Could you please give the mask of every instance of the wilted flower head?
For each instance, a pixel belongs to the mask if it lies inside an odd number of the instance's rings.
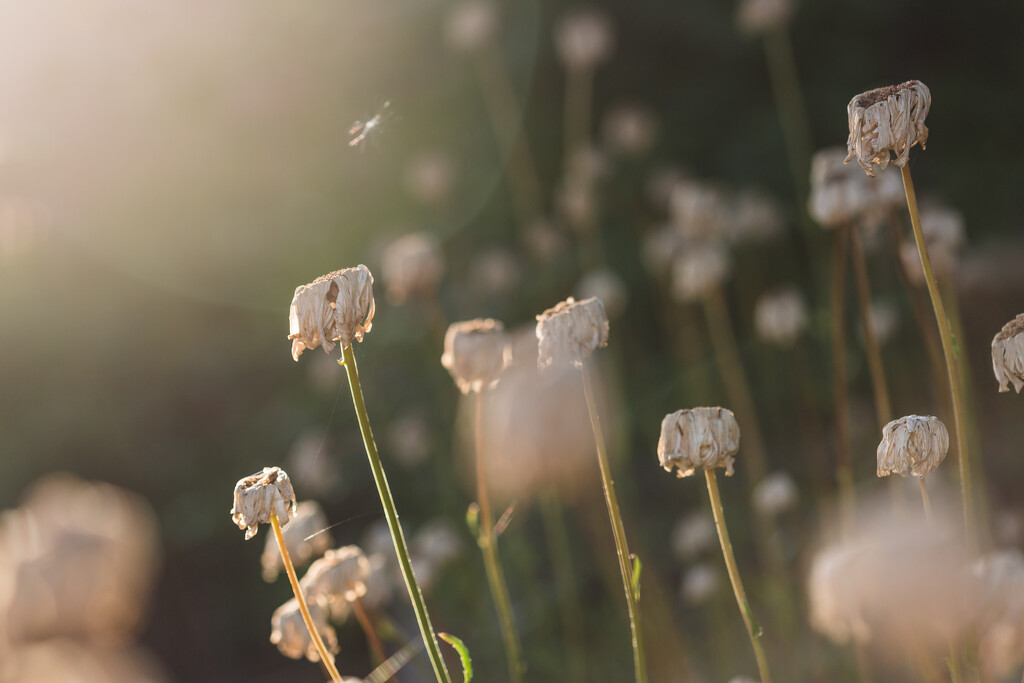
[[[610,57],[614,42],[613,27],[610,18],[602,12],[592,7],[573,11],[564,16],[556,27],[555,38],[556,49],[561,60],[567,69],[580,69],[593,68]]]
[[[757,334],[766,341],[790,348],[806,328],[808,315],[803,295],[796,288],[788,288],[774,293],[765,294],[756,302],[754,315]]]
[[[297,503],[289,477],[285,471],[277,467],[265,467],[262,471],[239,480],[234,488],[234,503],[230,512],[233,522],[241,529],[246,529],[245,539],[250,539],[257,533],[259,524],[270,523],[272,515],[276,515],[281,526],[285,526],[296,513]]]
[[[737,193],[730,203],[731,209],[726,216],[725,235],[729,242],[736,245],[750,245],[762,243],[779,237],[783,230],[783,216],[776,202],[767,195],[755,190],[745,190]]]
[[[688,561],[717,544],[717,531],[713,519],[708,513],[702,511],[693,513],[679,520],[673,529],[670,539],[670,545],[676,558],[682,561]]]
[[[855,96],[848,105],[848,116],[849,130],[847,162],[855,158],[869,176],[875,176],[875,164],[883,169],[888,166],[892,153],[896,158],[892,161],[899,167],[904,167],[908,161],[910,149],[917,143],[924,149],[929,135],[925,120],[931,105],[930,90],[921,81],[911,80],[898,85],[875,89]]]
[[[497,24],[497,8],[495,3],[485,0],[465,0],[454,5],[448,15],[445,26],[445,38],[448,45],[454,50],[461,52],[466,52],[478,49],[493,38]]]
[[[738,8],[736,20],[739,30],[746,34],[758,34],[782,27],[789,22],[793,9],[791,0],[743,0]]]
[[[647,152],[653,144],[657,131],[657,122],[652,112],[645,108],[633,105],[624,105],[610,111],[605,117],[603,124],[603,136],[606,144],[610,150],[623,156],[638,156]]]
[[[451,195],[455,181],[456,171],[454,164],[450,157],[440,152],[433,152],[424,154],[412,160],[405,172],[405,186],[414,198],[425,204],[437,204],[446,201]]]
[[[335,341],[341,340],[343,348],[351,345],[353,341],[361,341],[365,332],[370,331],[374,313],[373,278],[365,264],[329,273],[318,278],[311,283],[296,288],[290,308],[289,319],[293,359],[297,360],[304,350],[321,346],[328,354],[335,348]]]
[[[390,243],[382,253],[382,270],[388,298],[396,303],[401,303],[411,295],[426,295],[435,292],[438,287],[444,271],[444,261],[437,238],[432,233],[418,232],[405,235]]]
[[[477,319],[454,323],[448,327],[444,340],[444,352],[440,362],[449,372],[459,388],[465,394],[482,391],[495,385],[511,359],[509,342],[502,323],[492,319]]]
[[[604,268],[586,273],[577,286],[577,293],[581,300],[592,298],[597,298],[603,303],[610,318],[616,318],[625,311],[628,295],[625,283],[620,275],[610,268]]]
[[[667,471],[677,468],[677,477],[691,476],[697,469],[706,470],[721,467],[725,468],[727,477],[732,475],[734,458],[739,449],[740,431],[734,415],[730,410],[718,407],[700,407],[678,411],[666,415],[662,422],[661,433],[657,449],[661,466]]]
[[[673,223],[683,236],[691,240],[703,240],[722,237],[722,232],[726,219],[726,205],[722,192],[707,182],[685,179],[679,181],[674,185],[669,200],[669,212]]]
[[[966,235],[963,216],[960,212],[938,203],[922,203],[920,210],[921,227],[932,268],[936,277],[942,278],[954,275],[957,269],[960,255],[966,241]],[[915,284],[922,284],[924,280],[923,269],[916,245],[912,242],[907,242],[902,245],[899,255],[910,278]]]
[[[719,591],[721,583],[719,571],[713,566],[707,563],[701,563],[693,566],[684,574],[681,585],[681,595],[686,602],[693,604],[701,604],[713,597]]]
[[[981,590],[979,626],[979,651],[982,669],[986,677],[1003,677],[1024,661],[1024,557],[1018,549],[992,553],[977,561],[973,566],[974,573],[981,583]]]
[[[536,334],[538,339],[538,368],[545,369],[556,363],[571,363],[578,366],[598,348],[606,346],[608,341],[609,325],[602,300],[593,298],[577,302],[570,297],[537,316]]]
[[[366,593],[366,581],[370,571],[370,565],[364,553],[358,546],[351,545],[327,551],[322,558],[315,561],[301,580],[300,585],[308,599],[314,601],[322,599],[328,602],[343,601],[352,602]]]
[[[292,598],[274,611],[271,620],[272,632],[269,641],[276,645],[281,653],[290,658],[297,659],[304,657],[314,663],[320,660],[319,653],[305,624],[296,599]],[[325,604],[310,601],[308,607],[315,627],[329,652],[336,654],[339,649],[336,631],[328,622],[328,610]]]
[[[949,440],[947,429],[937,417],[910,415],[889,422],[883,429],[882,439],[877,448],[877,476],[882,477],[894,472],[905,477],[911,475],[922,477],[935,470],[945,458],[948,450]]]
[[[682,248],[673,261],[671,276],[671,293],[676,300],[684,303],[698,300],[710,294],[727,280],[731,272],[732,262],[728,253],[721,245],[711,244],[692,244]]]
[[[281,531],[294,566],[303,566],[322,554],[334,543],[328,528],[327,519],[321,507],[316,501],[308,500],[298,504],[295,515]],[[268,535],[261,559],[264,580],[270,582],[275,580],[284,566],[280,550],[273,536]]]
[[[1019,314],[1014,319],[1007,323],[1003,327],[994,337],[991,345],[993,369],[998,382],[1000,392],[1007,392],[1011,383],[1018,394],[1024,386],[1024,314]]]
[[[756,485],[752,493],[752,501],[754,509],[760,514],[765,516],[774,517],[793,509],[797,504],[799,495],[796,484],[790,475],[785,472],[777,472],[769,475]]]

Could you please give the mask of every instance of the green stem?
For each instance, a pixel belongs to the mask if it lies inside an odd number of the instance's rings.
[[[866,261],[859,231],[852,227],[849,232],[851,243],[851,249],[859,307],[862,323],[865,349],[868,361],[869,371],[875,400],[879,431],[892,419],[892,409],[879,342],[871,312],[872,301]]]
[[[508,664],[510,679],[514,683],[521,683],[523,668],[520,652],[520,645],[514,622],[508,588],[498,557],[493,515],[486,484],[483,439],[483,393],[477,391],[475,418],[477,494],[480,511],[480,530],[478,536],[478,544],[482,553],[491,594],[497,611]]]
[[[637,683],[648,683],[639,609],[639,590],[634,590],[632,578],[632,564],[609,464],[599,415],[597,409],[588,369],[582,362],[580,367],[584,392],[594,436],[606,505],[616,546],[617,556],[629,613],[634,659],[635,677]]]
[[[403,576],[429,658],[439,683],[452,683],[443,659],[420,588],[415,577],[407,546],[387,479],[383,469],[371,429],[352,347],[342,345],[343,364],[347,373],[354,406],[371,469],[383,507]]]
[[[710,501],[719,538],[732,587],[756,657],[762,683],[771,683],[771,676],[761,640],[761,630],[756,624],[740,576],[726,524],[718,486],[715,469],[706,469],[705,473]]]
[[[955,437],[958,445],[959,463],[966,537],[969,548],[973,549],[973,511],[969,456],[966,443],[966,429],[957,356],[951,332],[951,325],[946,313],[930,261],[920,221],[915,192],[909,167],[905,165],[901,170],[913,230],[927,287],[934,311],[939,331],[950,389],[953,407]]]
[[[342,679],[335,665],[333,655],[328,651],[310,614],[307,603],[302,592],[282,531],[281,526],[276,514],[271,514],[271,525],[281,553],[284,566],[304,622],[322,662],[327,669],[333,681],[337,683],[341,683]]]
[[[579,603],[569,539],[561,506],[556,490],[544,494],[541,501],[542,521],[549,552],[553,563],[563,630],[565,651],[568,658],[569,680],[579,683],[585,679],[585,643],[582,612]]]
[[[833,384],[837,447],[837,480],[839,488],[840,510],[840,521],[844,535],[850,531],[855,497],[850,450],[850,434],[848,408],[848,384],[846,366],[845,311],[846,260],[849,225],[841,224],[836,227],[832,278],[831,304]]]
[[[770,80],[778,109],[784,137],[800,207],[806,206],[810,145],[808,141],[810,130],[789,35],[784,27],[764,34],[764,45]]]

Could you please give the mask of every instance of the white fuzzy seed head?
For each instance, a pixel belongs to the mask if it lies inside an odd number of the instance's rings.
[[[1014,390],[1019,394],[1024,386],[1024,314],[1019,314],[1002,328],[994,337],[991,345],[993,370],[998,383],[1000,392],[1008,392],[1012,383]]]
[[[292,356],[296,362],[304,350],[321,346],[327,354],[334,350],[335,341],[341,341],[343,348],[351,345],[353,341],[361,341],[364,334],[371,329],[375,308],[372,288],[373,278],[365,264],[327,274],[306,285],[300,285],[295,291],[289,313],[289,340],[292,340]]]
[[[701,407],[679,411],[666,415],[662,422],[660,439],[657,447],[660,464],[667,471],[677,470],[677,476],[681,478],[692,475],[698,469],[705,470],[723,467],[727,476],[732,476],[734,457],[739,450],[740,432],[738,424],[732,411],[718,407]]]
[[[948,450],[949,440],[947,429],[937,417],[929,416],[909,415],[890,422],[883,429],[882,439],[877,448],[877,475],[881,477],[896,473],[904,477],[912,475],[922,477],[935,470],[945,458]]]

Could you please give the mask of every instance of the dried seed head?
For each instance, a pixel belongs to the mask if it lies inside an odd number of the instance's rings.
[[[370,331],[374,314],[373,278],[365,264],[324,275],[310,283],[296,288],[290,308],[289,319],[293,359],[297,360],[304,350],[320,346],[328,353],[334,350],[335,341],[341,340],[343,348],[351,345],[353,341],[361,341],[365,333]]]
[[[619,274],[609,267],[589,272],[581,279],[576,289],[580,299],[597,298],[604,304],[607,313],[610,318],[618,318],[625,310],[628,298],[628,294],[625,282]]]
[[[276,515],[280,524],[284,527],[296,513],[297,503],[290,479],[285,471],[277,467],[265,467],[262,471],[239,480],[234,488],[234,503],[230,512],[233,522],[241,529],[246,529],[245,539],[250,539],[257,534],[258,524],[269,523],[272,515]]]
[[[328,527],[327,519],[321,507],[316,501],[308,500],[298,504],[295,515],[282,530],[286,546],[294,565],[298,567],[307,565],[312,559],[321,555],[334,543]],[[273,582],[284,567],[280,550],[273,535],[268,535],[261,559],[264,581]]]
[[[603,303],[600,299],[594,297],[578,302],[571,297],[537,316],[536,335],[538,339],[538,367],[543,370],[555,364],[568,363],[579,365],[598,348],[606,346],[608,341],[609,325]]]
[[[719,591],[721,583],[719,571],[711,565],[705,562],[693,566],[684,574],[681,585],[681,596],[687,602],[693,604],[701,604],[712,598]]]
[[[445,29],[445,38],[448,45],[454,50],[460,52],[470,52],[478,49],[493,38],[497,24],[497,8],[495,4],[487,0],[468,0],[457,4],[452,8],[447,18]]]
[[[956,273],[962,249],[966,241],[963,215],[959,212],[941,204],[933,203],[922,203],[920,210],[920,218],[922,231],[933,271],[937,278],[951,277]],[[901,247],[899,255],[910,279],[916,284],[922,284],[924,280],[923,269],[916,245],[912,242],[905,242]]]
[[[877,475],[881,477],[896,473],[904,477],[912,475],[922,477],[935,470],[945,458],[948,450],[949,440],[947,429],[938,418],[930,416],[909,415],[890,422],[883,429],[882,439],[877,448]]]
[[[673,223],[685,238],[693,240],[704,240],[721,238],[723,229],[727,219],[726,203],[722,192],[711,184],[693,180],[680,180],[673,187],[669,201],[669,211]]]
[[[610,111],[606,116],[603,122],[603,136],[607,147],[617,154],[626,157],[636,157],[644,154],[649,151],[654,142],[657,131],[657,122],[652,112],[645,108],[633,105],[624,105]]]
[[[993,369],[998,382],[1000,392],[1007,392],[1011,383],[1018,394],[1024,386],[1024,312],[1004,325],[1000,332],[995,335],[991,344]]]
[[[891,154],[895,155],[893,163],[902,168],[908,162],[910,149],[917,143],[924,149],[928,138],[928,130],[924,122],[932,103],[929,88],[919,81],[912,80],[901,84],[872,90],[855,96],[848,105],[848,116],[849,130],[847,162],[855,159],[869,176],[875,176],[875,165],[884,169],[890,162]]]
[[[987,678],[1002,678],[1024,661],[1024,557],[1018,549],[1000,551],[989,555],[974,563],[973,573],[981,583],[980,614],[978,621],[979,635],[979,648],[982,670]]]
[[[696,301],[710,294],[727,280],[731,272],[732,263],[729,254],[720,244],[694,244],[683,247],[673,261],[671,276],[671,293],[676,300],[684,303]]]
[[[304,621],[296,599],[292,598],[274,611],[271,620],[272,631],[269,642],[276,645],[281,653],[290,658],[297,659],[304,657],[313,663],[320,660],[318,652]],[[329,652],[336,654],[339,650],[337,635],[335,630],[328,622],[328,610],[325,604],[309,601],[308,607],[315,627]]]
[[[322,558],[315,561],[300,582],[300,586],[307,598],[314,601],[321,600],[331,603],[338,601],[351,602],[366,594],[366,581],[370,572],[370,564],[364,553],[358,546],[351,545],[327,551]]]
[[[614,33],[611,19],[602,12],[591,8],[572,11],[563,17],[556,28],[555,43],[558,54],[565,67],[571,70],[593,68],[610,57],[614,44]]]
[[[749,35],[759,34],[783,27],[789,22],[793,9],[791,0],[743,0],[738,8],[736,20],[739,30],[743,33]]]
[[[511,361],[511,353],[508,337],[501,322],[491,319],[476,319],[468,321],[453,323],[446,332],[441,363],[449,372],[459,388],[463,393],[480,392],[496,385],[502,373]]]
[[[673,529],[670,539],[670,545],[674,555],[679,560],[685,562],[689,561],[717,544],[717,531],[712,517],[705,512],[701,511],[689,515],[679,520]]]
[[[808,315],[805,301],[798,289],[788,288],[777,292],[766,294],[759,299],[755,307],[755,327],[759,336],[766,341],[785,347],[792,347],[806,327]]]
[[[677,468],[677,477],[691,476],[697,469],[706,470],[721,467],[725,468],[727,477],[732,475],[734,458],[739,449],[740,431],[734,415],[730,410],[718,407],[701,407],[679,411],[666,415],[662,422],[661,433],[657,449],[661,466],[667,471]]]
[[[831,228],[843,223],[861,220],[862,224],[872,227],[877,226],[891,208],[904,202],[904,191],[900,175],[894,171],[883,171],[875,178],[866,177],[859,168],[843,164],[847,153],[842,147],[831,147],[818,151],[812,159],[811,172],[811,190],[808,200],[808,210],[812,218],[823,227]]]
[[[432,295],[437,289],[444,271],[444,261],[437,238],[431,233],[418,232],[405,235],[390,243],[382,255],[382,272],[388,298],[395,303],[401,303],[413,295]]]
[[[775,517],[792,509],[796,506],[799,496],[797,487],[791,476],[784,472],[777,472],[769,475],[755,486],[752,495],[753,507],[759,514],[770,517]]]

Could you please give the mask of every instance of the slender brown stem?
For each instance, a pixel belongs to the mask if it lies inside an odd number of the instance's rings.
[[[280,523],[276,514],[271,514],[271,525],[282,556],[284,566],[304,622],[322,662],[327,669],[333,681],[339,683],[343,679],[335,666],[333,655],[328,651],[314,622],[303,594],[282,532]]]
[[[872,301],[866,261],[859,231],[854,227],[849,230],[852,257],[866,352],[873,391],[875,400],[876,414],[880,431],[892,418],[892,409],[879,342],[872,314]]]
[[[771,676],[761,640],[761,629],[756,623],[745,592],[736,562],[724,517],[724,511],[721,501],[715,469],[706,469],[705,474],[711,506],[731,585],[754,651],[760,674],[763,683],[771,683]]]
[[[845,223],[836,227],[833,263],[831,301],[833,385],[837,443],[837,480],[839,488],[841,524],[844,534],[848,532],[851,523],[855,498],[850,450],[850,430],[849,426],[847,372],[846,368],[845,309],[846,257],[849,228]]]
[[[927,520],[930,524],[933,518],[930,497],[927,489],[925,476],[921,476],[919,479],[919,483],[926,520]]]
[[[351,602],[351,603],[358,622],[367,638],[374,657],[374,666],[378,666],[387,659],[383,647],[382,643],[377,633],[372,621],[366,611],[361,599],[357,598]]]
[[[605,443],[588,370],[584,362],[580,367],[584,392],[594,436],[606,505],[616,546],[617,556],[629,613],[634,659],[635,677],[637,683],[648,683],[639,607],[639,586],[634,590],[633,581],[632,558],[630,554],[608,460]]]
[[[497,540],[494,528],[494,520],[486,482],[483,437],[483,392],[477,392],[475,406],[476,474],[478,503],[480,511],[480,526],[478,541],[483,557],[491,594],[497,611],[505,649],[510,678],[513,683],[522,682],[523,665],[521,660],[519,639],[515,627],[507,584],[497,553]]]
[[[904,165],[901,170],[911,221],[928,291],[930,296],[941,340],[953,407],[955,436],[958,448],[961,485],[963,501],[963,512],[968,546],[973,550],[973,510],[969,455],[966,443],[966,429],[958,363],[958,352],[954,345],[949,318],[947,316],[932,268],[920,220],[914,187],[909,167]]]

